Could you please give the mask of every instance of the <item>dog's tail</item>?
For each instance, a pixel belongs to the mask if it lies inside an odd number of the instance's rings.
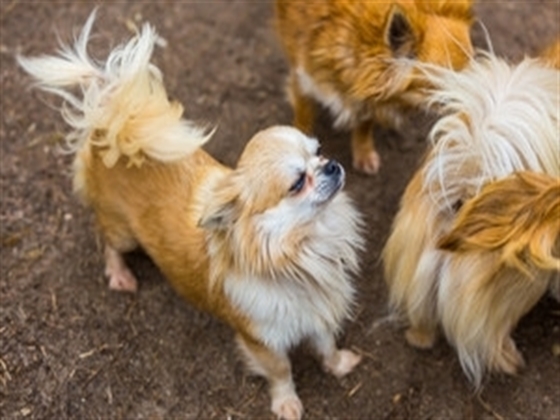
[[[147,158],[165,162],[177,160],[190,154],[208,140],[211,135],[205,130],[182,118],[183,108],[179,103],[169,101],[163,84],[161,72],[150,61],[154,46],[159,37],[149,24],[145,24],[140,33],[128,42],[115,48],[109,55],[104,64],[97,63],[88,55],[87,46],[95,16],[95,10],[90,16],[73,46],[63,46],[57,56],[18,57],[18,61],[25,71],[36,79],[38,87],[63,98],[62,115],[73,130],[67,137],[67,148],[74,153],[89,144],[96,146],[106,166],[113,167],[122,155],[129,159],[129,164],[139,165]]]
[[[560,121],[559,71],[540,59],[525,58],[519,64],[512,64],[492,54],[480,52],[463,71],[455,72],[448,69],[419,65],[433,88],[427,101],[442,115],[430,130],[429,139],[433,146],[432,157],[425,166],[424,172],[425,176],[424,186],[440,210],[452,211],[458,201],[465,201],[479,193],[483,185],[519,171],[543,172],[556,177],[560,176],[560,143],[558,139],[558,128]]]
[[[478,196],[465,204],[458,214],[454,228],[439,241],[439,248],[457,252],[482,251],[498,251],[503,264],[519,269],[524,272],[530,272],[533,268],[560,271],[560,179],[543,174],[531,172],[520,172],[508,177],[486,185]]]

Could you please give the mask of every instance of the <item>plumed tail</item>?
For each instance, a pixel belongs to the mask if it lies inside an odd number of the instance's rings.
[[[482,52],[462,71],[458,72],[423,65],[422,70],[434,88],[429,97],[431,103],[442,116],[430,131],[430,140],[433,146],[432,157],[425,167],[425,188],[440,209],[452,210],[458,201],[464,201],[476,195],[485,184],[519,171],[543,172],[553,176],[560,176],[560,143],[558,139],[560,98],[558,94],[559,84],[559,72],[537,59],[526,58],[518,64],[511,64],[491,54]]]
[[[456,252],[482,251],[486,250],[499,252],[503,263],[529,273],[532,267],[547,270],[560,270],[560,178],[532,172],[521,172],[507,178],[489,184],[483,188],[480,195],[465,204],[458,214],[455,224],[451,232],[442,238],[439,243],[440,248]]]
[[[128,42],[115,48],[109,55],[105,63],[97,63],[88,56],[87,46],[95,16],[95,11],[90,16],[73,46],[63,46],[57,56],[18,57],[18,61],[25,71],[35,78],[38,87],[63,98],[62,115],[73,130],[67,137],[67,148],[75,153],[88,143],[97,146],[106,167],[112,167],[123,155],[128,157],[131,164],[139,165],[146,157],[165,162],[177,160],[191,153],[208,140],[211,134],[182,118],[183,108],[179,103],[169,101],[163,84],[161,72],[150,61],[157,35],[154,29],[148,24],[144,25],[140,33]]]

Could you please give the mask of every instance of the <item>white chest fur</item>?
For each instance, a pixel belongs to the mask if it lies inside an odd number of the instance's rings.
[[[241,279],[230,277],[225,281],[225,292],[235,306],[248,315],[253,322],[257,334],[264,344],[273,349],[283,352],[296,345],[303,339],[312,335],[325,332],[336,333],[341,323],[349,313],[354,291],[350,282],[343,279],[333,279],[332,284],[318,288],[318,284],[301,284],[291,279],[277,279],[245,278]]]

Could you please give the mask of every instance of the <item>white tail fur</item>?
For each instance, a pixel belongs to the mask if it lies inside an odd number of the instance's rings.
[[[430,133],[430,139],[434,147],[433,157],[425,169],[425,186],[441,209],[453,206],[457,201],[478,193],[483,184],[521,170],[543,172],[552,176],[560,176],[559,104],[559,71],[543,66],[539,60],[527,58],[517,65],[511,65],[491,54],[481,53],[463,72],[454,72],[439,68],[425,68],[427,75],[436,88],[430,101],[439,107],[445,116],[438,121]]]
[[[208,134],[205,130],[182,118],[183,108],[179,103],[168,100],[159,69],[149,62],[158,37],[152,26],[145,24],[139,34],[128,42],[115,48],[109,55],[104,65],[98,64],[88,56],[87,46],[95,16],[95,10],[88,19],[73,47],[63,46],[57,56],[45,56],[30,58],[18,57],[19,64],[36,79],[40,88],[63,98],[62,114],[65,120],[74,130],[66,137],[69,151],[76,152],[88,142],[101,147],[104,164],[108,167],[114,166],[121,155],[127,156],[132,164],[139,165],[145,157],[165,162],[177,160],[191,153],[208,140],[212,133]],[[81,98],[76,96],[68,89],[80,87]]]

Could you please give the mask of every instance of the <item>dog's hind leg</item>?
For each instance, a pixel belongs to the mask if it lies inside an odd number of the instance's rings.
[[[268,380],[270,393],[272,401],[272,411],[277,415],[279,419],[292,420],[299,420],[303,413],[303,407],[301,402],[295,391],[295,387],[292,378],[291,365],[287,354],[276,352],[255,340],[238,334],[237,341],[250,369],[255,373],[264,377]]]
[[[109,288],[113,290],[131,292],[137,292],[137,281],[134,275],[127,266],[121,253],[106,243],[105,252],[105,274],[109,279]]]
[[[116,291],[137,292],[137,281],[134,275],[127,266],[122,254],[134,250],[138,244],[130,232],[126,224],[118,221],[113,218],[98,214],[98,224],[105,240],[105,274],[109,280],[109,288]]]

